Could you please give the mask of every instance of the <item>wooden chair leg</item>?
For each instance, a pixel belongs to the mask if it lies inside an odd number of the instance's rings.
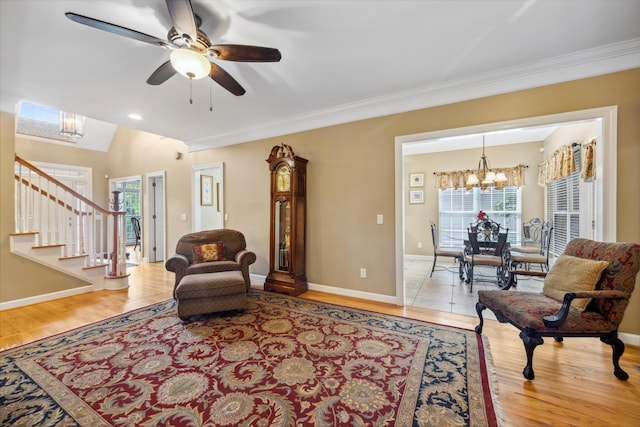
[[[617,332],[613,332],[604,336],[600,337],[601,341],[611,346],[613,350],[612,359],[614,367],[614,375],[619,379],[625,381],[629,378],[629,375],[621,368],[619,364],[619,360],[624,352],[625,348],[624,343],[617,337]]]
[[[519,335],[523,342],[524,343],[527,360],[527,364],[523,370],[523,376],[529,380],[533,380],[535,376],[534,371],[532,365],[533,353],[535,349],[538,345],[542,345],[544,342],[543,338],[534,330],[529,328],[526,328],[521,331]]]
[[[476,304],[476,311],[479,318],[479,322],[480,322],[475,328],[475,332],[478,334],[482,334],[483,325],[484,321],[483,317],[482,312],[486,307],[482,302],[478,301]]]

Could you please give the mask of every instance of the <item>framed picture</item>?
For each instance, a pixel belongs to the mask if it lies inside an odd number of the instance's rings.
[[[409,203],[412,204],[419,204],[424,203],[424,191],[422,190],[412,190],[408,193],[410,193]]]
[[[213,177],[206,175],[200,175],[200,199],[201,197],[200,204],[203,206],[213,206]]]
[[[423,187],[424,185],[424,173],[411,173],[409,177],[410,185],[410,187]]]

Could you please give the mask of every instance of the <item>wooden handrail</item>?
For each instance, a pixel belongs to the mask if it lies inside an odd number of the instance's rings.
[[[23,184],[30,187],[34,190],[38,192],[43,196],[48,197],[51,201],[56,202],[61,206],[65,208],[76,215],[91,215],[91,213],[86,212],[82,212],[74,208],[63,201],[58,199],[57,197],[49,193],[45,190],[40,188],[36,185],[30,182],[24,178],[20,178],[16,173],[15,179],[19,181]]]
[[[105,215],[113,217],[113,250],[110,258],[111,264],[111,271],[110,276],[117,276],[118,254],[117,255],[118,241],[118,234],[117,229],[118,217],[126,215],[126,211],[112,211],[104,208],[95,203],[60,181],[56,179],[32,164],[15,154],[15,161],[21,165],[34,172],[65,191],[88,206]],[[15,173],[15,179],[22,184],[29,186],[34,190],[56,203],[77,215],[90,215],[90,213],[82,212],[70,206],[64,201],[42,189],[28,180]]]
[[[93,208],[104,214],[110,215],[114,214],[118,215],[124,213],[124,211],[111,211],[104,208],[98,205],[66,185],[35,166],[27,161],[21,158],[17,155],[15,155],[15,161],[25,166],[29,169],[46,178],[53,183],[63,188],[63,189]]]

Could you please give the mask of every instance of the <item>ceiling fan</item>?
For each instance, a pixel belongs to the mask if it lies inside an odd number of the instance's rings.
[[[170,59],[157,68],[146,81],[150,85],[160,85],[177,73],[191,79],[199,79],[208,76],[234,95],[239,96],[245,94],[245,89],[227,72],[211,60],[214,59],[244,62],[278,62],[282,58],[278,49],[265,47],[230,44],[221,44],[213,45],[206,34],[200,28],[201,18],[194,14],[190,0],[166,0],[166,4],[174,26],[169,30],[166,41],[144,33],[100,20],[70,12],[65,13],[66,17],[75,22],[115,34],[165,48],[171,50]]]

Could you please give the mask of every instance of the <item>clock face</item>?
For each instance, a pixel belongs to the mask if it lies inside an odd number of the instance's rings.
[[[286,166],[282,166],[277,170],[276,183],[276,187],[277,191],[290,191],[290,169]]]

